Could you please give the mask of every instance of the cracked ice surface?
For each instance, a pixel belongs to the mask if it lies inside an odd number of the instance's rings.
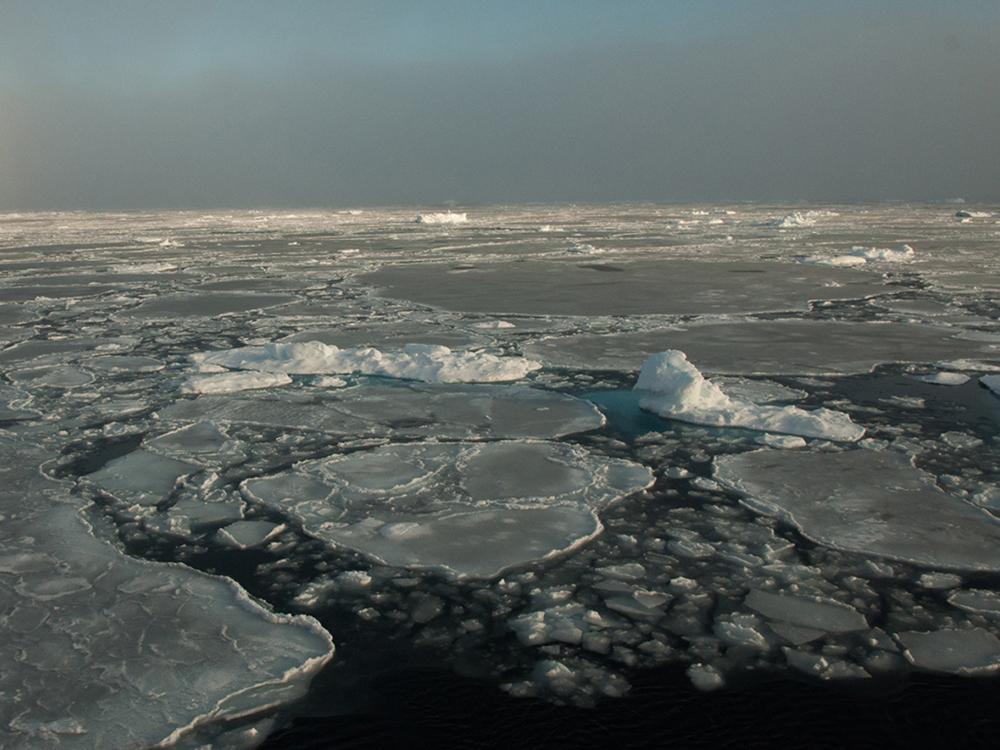
[[[445,386],[410,384],[365,384],[307,399],[289,400],[272,397],[251,399],[210,396],[176,402],[160,411],[164,420],[194,422],[204,420],[314,430],[340,435],[387,435],[412,436],[427,435],[455,439],[467,437],[502,438],[525,437],[540,438],[555,437],[597,429],[604,423],[603,415],[591,404],[576,397],[520,386],[467,385]]]
[[[762,450],[720,458],[716,464],[715,479],[741,493],[746,506],[796,525],[808,538],[835,548],[941,568],[976,571],[1000,571],[1000,525],[993,516],[939,490],[929,476],[914,468],[904,457],[888,451],[852,450],[835,453],[796,453]]]
[[[67,486],[43,477],[37,469],[47,453],[7,437],[0,437],[2,460],[0,551],[0,658],[5,666],[0,675],[0,724],[16,746],[43,748],[127,748],[174,742],[200,727],[260,715],[303,694],[312,676],[334,653],[330,636],[310,617],[275,615],[253,602],[232,581],[199,573],[184,566],[153,564],[122,556],[115,548],[95,538],[67,499]]]
[[[413,444],[387,447],[297,465],[291,472],[245,482],[242,489],[251,498],[289,513],[311,533],[328,542],[357,550],[392,566],[442,570],[457,577],[495,577],[508,568],[555,557],[596,536],[603,528],[595,513],[615,501],[650,485],[653,479],[647,468],[635,463],[595,456],[565,444],[536,442],[501,442],[474,444]]]

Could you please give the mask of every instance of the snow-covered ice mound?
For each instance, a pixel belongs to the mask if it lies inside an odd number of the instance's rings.
[[[513,566],[543,560],[569,551],[597,535],[603,529],[596,513],[614,501],[651,485],[651,471],[638,464],[588,453],[580,448],[560,443],[513,441],[486,443],[425,443],[396,445],[298,464],[291,470],[271,477],[247,480],[241,487],[248,497],[292,515],[309,532],[330,543],[354,549],[392,566],[443,570],[456,577],[489,578]]]
[[[466,223],[468,220],[467,213],[450,212],[419,214],[416,219],[416,223],[433,225]]]
[[[811,227],[816,225],[820,221],[824,219],[837,217],[839,215],[835,212],[826,210],[808,210],[803,212],[799,211],[793,212],[782,217],[765,223],[765,226],[771,226],[779,228],[790,228]]]
[[[290,343],[275,343],[193,354],[190,359],[199,367],[219,366],[235,370],[292,374],[359,374],[418,380],[431,383],[494,382],[517,380],[542,367],[540,363],[520,357],[501,357],[481,352],[456,352],[444,346],[424,344],[407,344],[399,351],[383,352],[374,348],[343,349],[317,341]]]
[[[857,246],[852,247],[851,252],[835,255],[813,255],[803,258],[803,262],[808,263],[841,267],[864,266],[870,262],[879,263],[898,263],[911,261],[916,256],[913,248],[908,245],[904,244],[894,249]]]
[[[822,408],[810,411],[793,406],[770,406],[732,399],[688,361],[684,353],[676,350],[669,350],[652,356],[643,364],[635,389],[641,394],[640,407],[664,417],[699,424],[722,427],[734,427],[813,438],[853,442],[864,436],[864,428],[854,423],[847,414]]]
[[[856,449],[842,452],[788,452],[767,449],[719,458],[714,469],[716,479],[744,496],[742,502],[753,510],[779,518],[797,527],[805,536],[821,544],[859,554],[896,559],[934,568],[976,571],[1000,571],[1000,524],[991,515],[941,491],[929,476],[914,468],[904,457],[894,452]]]
[[[70,487],[44,478],[36,467],[50,455],[16,440],[0,437],[0,512],[4,520],[0,528],[0,642],[1,746],[40,748],[126,748],[171,745],[206,727],[215,726],[215,734],[228,723],[252,720],[303,695],[313,675],[333,656],[333,645],[328,634],[312,618],[277,615],[252,602],[231,580],[199,573],[185,566],[144,562],[120,554],[114,547],[95,538],[68,501]]]
[[[450,439],[477,438],[551,438],[598,429],[604,424],[604,418],[594,404],[572,396],[520,386],[476,385],[431,385],[401,382],[397,384],[369,384],[317,393],[314,398],[281,398],[277,393],[261,392],[256,398],[215,396],[202,396],[196,399],[178,401],[160,410],[159,415],[164,421],[194,423],[205,420],[223,424],[248,424],[299,430],[312,430],[337,435],[372,436],[434,436]]]

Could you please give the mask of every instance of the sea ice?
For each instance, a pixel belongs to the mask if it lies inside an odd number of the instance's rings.
[[[159,415],[163,420],[196,422],[205,420],[226,424],[254,424],[298,430],[313,430],[339,435],[367,436],[371,435],[430,436],[453,439],[472,438],[549,438],[598,429],[604,424],[604,418],[593,404],[572,396],[521,386],[475,385],[435,385],[402,382],[389,384],[367,384],[329,391],[314,390],[312,398],[279,398],[277,393],[262,392],[255,398],[220,396],[206,396],[178,401],[160,410]]]
[[[360,283],[377,288],[380,295],[463,312],[574,315],[623,315],[725,313],[807,309],[809,300],[858,298],[884,291],[881,276],[864,271],[822,268],[773,262],[735,261],[721,263],[679,259],[631,260],[614,265],[614,273],[605,265],[544,261],[492,262],[479,264],[456,273],[450,264],[424,263],[387,266],[356,278]],[[827,286],[833,280],[838,287]]]
[[[201,730],[216,734],[227,727],[242,726],[303,695],[313,675],[333,656],[333,641],[314,619],[275,614],[255,603],[229,579],[205,575],[185,566],[143,562],[120,554],[115,548],[95,538],[70,503],[70,486],[43,478],[36,467],[48,458],[47,452],[0,435],[0,512],[4,520],[0,528],[0,651],[0,695],[1,744],[13,747],[90,749],[174,746]]]
[[[979,571],[1000,571],[1000,525],[991,515],[941,491],[927,475],[916,469],[897,452],[857,449],[840,452],[796,452],[765,449],[718,458],[714,469],[717,480],[743,495],[742,502],[753,510],[776,517],[797,527],[806,537],[830,547],[860,554],[901,560],[937,569]]]
[[[682,351],[669,350],[652,356],[643,364],[635,389],[641,394],[640,407],[668,418],[700,424],[723,427],[739,427],[754,430],[850,442],[859,440],[864,434],[864,428],[852,422],[847,414],[826,409],[808,411],[792,406],[768,406],[733,400],[689,362]]]
[[[701,324],[684,329],[658,330],[609,335],[584,334],[545,338],[525,346],[526,355],[552,366],[605,370],[635,371],[648,356],[666,349],[678,349],[685,352],[706,372],[718,374],[753,375],[818,375],[864,373],[881,363],[906,362],[931,362],[989,352],[988,346],[957,338],[955,330],[937,326],[896,323],[866,323],[788,319]],[[977,369],[955,365],[954,369]]]
[[[243,491],[250,498],[292,515],[312,534],[331,543],[357,550],[392,566],[439,569],[457,577],[490,578],[513,566],[562,554],[595,536],[603,529],[595,513],[620,498],[647,487],[653,479],[648,469],[632,462],[593,455],[567,444],[526,441],[487,443],[422,443],[395,445],[298,464],[289,472],[244,482]]]
[[[344,349],[314,341],[295,343],[277,343],[195,354],[191,357],[197,366],[216,365],[238,370],[277,373],[306,374],[347,374],[356,373],[417,380],[433,383],[472,382],[492,382],[518,380],[540,367],[540,363],[518,357],[500,357],[480,352],[455,352],[444,346],[410,343],[397,352],[382,352],[375,348]]]
[[[125,504],[154,505],[167,498],[181,477],[202,470],[202,466],[193,463],[177,460],[140,449],[121,457],[111,460],[102,468],[86,476],[86,480],[104,490]]]
[[[915,667],[932,671],[966,674],[992,673],[1000,669],[1000,640],[990,632],[980,628],[964,629],[945,629],[928,632],[902,632],[895,635],[904,647],[904,655]]]

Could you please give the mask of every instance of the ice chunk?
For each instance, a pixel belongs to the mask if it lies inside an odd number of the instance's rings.
[[[120,554],[114,547],[96,539],[70,505],[70,486],[45,479],[36,469],[48,456],[30,445],[0,436],[0,512],[5,520],[0,527],[0,601],[5,602],[0,620],[0,689],[0,724],[4,729],[4,743],[14,747],[100,748],[169,746],[186,740],[196,733],[207,742],[230,727],[254,720],[303,695],[312,677],[334,654],[331,639],[314,619],[274,614],[255,603],[231,580],[202,574],[184,566],[143,562]]]
[[[276,387],[286,385],[293,381],[287,374],[267,372],[226,372],[217,374],[195,375],[188,378],[181,386],[182,392],[208,394],[232,393],[241,391]]]
[[[969,376],[960,373],[952,372],[937,372],[935,373],[919,376],[919,380],[929,383],[940,385],[947,385],[952,386],[963,385],[970,380]]]
[[[219,530],[217,534],[218,539],[224,544],[241,549],[246,549],[261,545],[284,531],[286,525],[260,520],[243,520],[231,524]]]
[[[466,213],[450,212],[419,214],[416,219],[416,223],[432,225],[449,224],[458,224],[468,222],[468,217]]]
[[[518,357],[502,357],[480,352],[454,352],[446,346],[410,343],[397,352],[385,352],[372,348],[346,349],[314,341],[294,343],[278,343],[196,354],[191,357],[197,365],[218,365],[232,369],[274,373],[311,374],[344,374],[357,373],[417,380],[433,383],[472,382],[491,382],[517,380],[541,367],[540,363]]]
[[[915,256],[913,248],[908,245],[904,244],[894,249],[886,248],[868,248],[861,246],[853,246],[850,252],[839,255],[814,255],[804,258],[803,262],[845,267],[846,266],[861,266],[869,262],[896,263],[911,261]]]
[[[538,442],[499,442],[495,443],[426,443],[395,445],[295,465],[291,471],[270,477],[245,481],[243,491],[250,497],[292,515],[312,534],[334,544],[355,549],[392,566],[443,570],[457,577],[493,577],[510,567],[548,558],[575,548],[602,530],[595,511],[650,484],[653,477],[647,468],[624,460],[603,458],[566,444]]]
[[[203,421],[161,435],[146,442],[146,447],[156,450],[170,453],[193,454],[213,454],[219,452],[227,445],[228,436],[212,423]]]
[[[140,449],[108,462],[103,468],[86,476],[87,480],[101,488],[121,501],[129,504],[154,505],[165,499],[172,491],[181,477],[202,470],[201,466],[193,463],[177,460]]]
[[[796,526],[805,536],[821,544],[855,553],[901,560],[937,569],[1000,571],[1000,524],[989,514],[941,491],[927,475],[913,467],[905,458],[895,452],[858,449],[834,453],[777,451],[767,449],[722,457],[716,461],[715,476],[722,483],[743,494],[742,502],[753,510],[779,518]]]
[[[867,629],[869,626],[865,617],[852,607],[833,600],[816,597],[807,598],[802,596],[786,594],[781,594],[755,589],[745,598],[745,604],[755,611],[771,619],[827,633],[840,633]]]
[[[979,382],[995,394],[1000,395],[1000,375],[985,375],[980,377]]]
[[[765,226],[771,226],[784,229],[794,228],[809,227],[815,226],[818,222],[825,219],[837,217],[839,214],[835,212],[827,210],[808,210],[804,211],[795,211],[780,218],[765,222]]]
[[[933,671],[963,674],[980,674],[994,672],[1000,669],[1000,640],[990,632],[980,628],[964,629],[945,629],[928,632],[902,632],[895,635],[903,645],[905,658],[919,668]]]
[[[981,589],[970,589],[955,592],[949,595],[948,602],[954,606],[967,611],[996,615],[1000,615],[1000,593],[993,591]]]
[[[864,434],[864,428],[853,423],[847,414],[826,409],[808,411],[792,406],[763,406],[731,399],[714,383],[704,378],[699,370],[689,362],[682,351],[669,350],[652,356],[643,365],[635,389],[641,394],[640,407],[666,417],[683,421],[722,427],[733,427],[842,441],[858,441]]]

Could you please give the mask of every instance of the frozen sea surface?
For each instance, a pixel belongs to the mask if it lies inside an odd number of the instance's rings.
[[[522,705],[631,706],[630,687],[669,674],[715,696],[775,694],[774,679],[840,684],[853,695],[908,681],[994,677],[1000,663],[1000,451],[1000,387],[1000,226],[990,206],[967,206],[975,220],[956,222],[953,206],[848,206],[762,205],[544,207],[0,215],[0,446],[7,480],[0,492],[2,685],[0,744],[49,747],[254,746],[298,710],[307,721],[369,693],[381,675],[433,663]],[[639,376],[649,357],[668,366]]]

